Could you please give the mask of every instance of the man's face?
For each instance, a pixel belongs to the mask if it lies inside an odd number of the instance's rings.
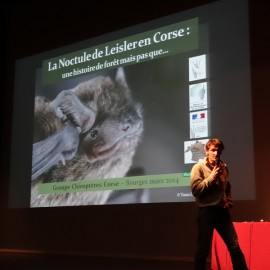
[[[208,157],[209,162],[211,163],[215,163],[217,159],[219,159],[222,153],[222,150],[221,150],[217,147],[213,145],[210,145],[210,147],[207,151],[206,149],[206,154]]]

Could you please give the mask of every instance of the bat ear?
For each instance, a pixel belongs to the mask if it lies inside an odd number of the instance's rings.
[[[126,76],[124,70],[124,68],[123,67],[119,67],[117,70],[116,74],[115,79],[116,84],[123,89],[124,89],[125,93],[127,96],[128,98],[130,95],[130,91],[126,81]]]
[[[63,123],[68,121],[76,126],[83,133],[91,129],[95,121],[96,116],[94,111],[90,108],[84,105],[76,95],[72,91],[68,90],[62,90],[55,99],[53,104],[56,115],[60,118]]]

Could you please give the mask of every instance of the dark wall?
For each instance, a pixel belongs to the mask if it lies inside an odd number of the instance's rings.
[[[214,1],[193,0],[171,1],[146,1],[141,3],[118,0],[110,1],[60,1],[11,1],[6,9],[1,11],[3,32],[2,45],[2,56],[3,62],[1,74],[2,78],[1,105],[1,120],[2,126],[1,139],[0,226],[0,249],[20,249],[50,252],[60,252],[94,254],[101,254],[110,256],[179,258],[184,260],[192,258],[195,249],[196,233],[195,219],[197,209],[193,203],[144,204],[140,205],[102,206],[42,209],[7,209],[9,170],[11,125],[14,64],[16,59],[59,47],[153,19],[174,13],[205,3]],[[268,153],[270,149],[269,130],[269,111],[270,59],[270,33],[268,26],[270,4],[254,0],[250,0],[251,58],[252,72],[253,118],[256,186],[256,201],[237,201],[232,211],[234,221],[257,221],[261,219],[270,221],[270,178],[267,172],[268,162]]]

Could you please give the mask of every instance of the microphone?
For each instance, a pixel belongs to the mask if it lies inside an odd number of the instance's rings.
[[[222,162],[220,158],[217,158],[215,162],[216,166],[218,166],[219,170],[218,168],[218,172],[217,177],[218,177],[222,174],[224,169],[226,165],[224,166],[225,165],[220,162]]]
[[[215,180],[216,180],[216,184],[219,184],[219,176],[221,172],[220,171],[220,166],[219,168],[220,162],[220,158],[216,158],[215,165],[219,167]]]

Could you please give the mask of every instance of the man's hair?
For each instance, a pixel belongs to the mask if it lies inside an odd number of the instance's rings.
[[[210,146],[213,145],[219,149],[219,150],[223,151],[225,147],[223,143],[220,139],[216,138],[213,138],[211,139],[206,143],[205,148],[207,150],[209,150]]]

